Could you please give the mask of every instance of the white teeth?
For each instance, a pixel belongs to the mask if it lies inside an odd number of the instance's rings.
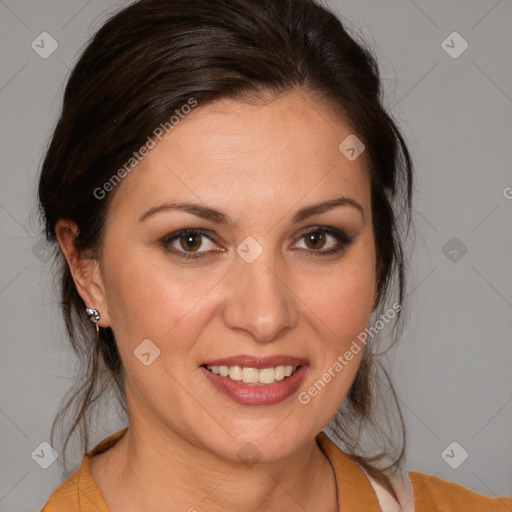
[[[213,366],[207,365],[207,369],[213,373],[220,376],[229,378],[236,381],[241,381],[247,384],[272,384],[277,381],[280,381],[287,377],[291,376],[295,372],[298,367],[290,365],[282,365],[260,369],[250,367],[232,366]]]
[[[242,367],[238,366],[231,366],[229,369],[229,378],[233,380],[238,381],[242,380]]]
[[[267,368],[259,370],[259,374],[258,381],[261,383],[266,384],[270,384],[274,382],[275,382],[275,369],[273,368]]]
[[[254,384],[258,382],[259,378],[259,370],[255,368],[243,367],[242,374],[242,378],[243,382],[248,383]]]
[[[285,377],[285,369],[284,365],[280,365],[275,368],[275,380],[278,381],[283,380]]]

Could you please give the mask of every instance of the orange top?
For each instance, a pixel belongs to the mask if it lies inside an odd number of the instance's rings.
[[[318,444],[330,462],[335,472],[340,512],[461,512],[512,512],[512,497],[491,498],[474,492],[457,484],[443,480],[430,475],[416,472],[403,473],[403,482],[396,482],[396,488],[399,504],[351,458],[342,451],[323,431],[317,437]],[[104,439],[92,450],[85,455],[79,468],[54,491],[40,512],[111,512],[95,483],[89,470],[89,458],[108,449],[120,439],[129,427],[125,427],[119,431]]]

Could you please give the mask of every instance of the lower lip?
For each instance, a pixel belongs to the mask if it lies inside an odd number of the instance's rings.
[[[241,381],[237,381],[215,374],[204,367],[200,367],[201,370],[217,390],[221,391],[235,402],[244,405],[256,406],[267,405],[274,405],[288,398],[295,393],[300,386],[306,374],[307,366],[303,365],[298,368],[294,374],[272,384],[262,385],[251,385],[245,384]]]

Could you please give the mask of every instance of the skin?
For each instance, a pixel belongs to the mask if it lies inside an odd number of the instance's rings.
[[[196,108],[169,133],[117,187],[108,214],[102,251],[98,259],[85,259],[76,253],[73,243],[74,223],[63,218],[57,225],[58,239],[85,304],[101,311],[100,326],[113,328],[124,367],[129,419],[129,431],[113,448],[90,459],[91,474],[112,511],[237,510],[242,502],[245,511],[320,510],[337,511],[335,478],[331,467],[314,438],[327,425],[345,398],[361,361],[363,349],[306,406],[298,401],[297,393],[274,406],[240,406],[214,388],[198,368],[204,361],[240,354],[257,356],[290,355],[309,360],[309,370],[298,392],[307,391],[368,326],[376,291],[376,258],[371,218],[370,180],[363,156],[350,162],[337,147],[351,132],[350,126],[317,101],[295,91],[258,105],[227,99]],[[205,258],[184,259],[164,248],[162,238],[184,227],[208,230],[214,240],[198,237]],[[168,201],[188,201],[218,209],[235,220],[231,228],[179,210],[166,210],[139,222],[142,213]],[[338,253],[323,256],[318,253],[338,245],[338,241],[327,233],[325,241],[308,245],[304,232],[310,226],[333,227],[355,238]],[[294,211],[342,195],[353,199],[362,207],[339,206],[292,224]],[[249,235],[263,247],[262,255],[249,264],[235,252],[238,245]],[[132,353],[145,338],[160,348],[160,356],[147,367]],[[262,458],[252,468],[242,464],[236,453],[249,442],[256,446]],[[170,246],[183,253],[188,249],[177,239]]]

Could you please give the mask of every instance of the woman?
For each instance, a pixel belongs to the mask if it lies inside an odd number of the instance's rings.
[[[245,510],[376,511],[497,511],[512,509],[512,498],[492,499],[429,475],[402,470],[403,443],[394,450],[385,446],[375,387],[378,367],[373,350],[379,327],[401,317],[404,282],[403,242],[411,208],[412,164],[399,130],[381,106],[378,68],[371,54],[351,38],[331,12],[309,0],[148,0],[136,2],[110,19],[95,36],[76,65],[66,87],[63,110],[43,164],[39,192],[48,238],[60,247],[63,310],[72,344],[86,365],[86,377],[68,403],[81,406],[67,438],[79,424],[84,427],[84,456],[80,468],[53,493],[42,511],[186,511]],[[128,425],[87,452],[87,418],[91,405],[110,382],[114,384],[128,416]],[[361,427],[374,434],[377,448],[362,443]],[[342,450],[322,431],[330,424]],[[371,317],[379,321],[368,330]]]

